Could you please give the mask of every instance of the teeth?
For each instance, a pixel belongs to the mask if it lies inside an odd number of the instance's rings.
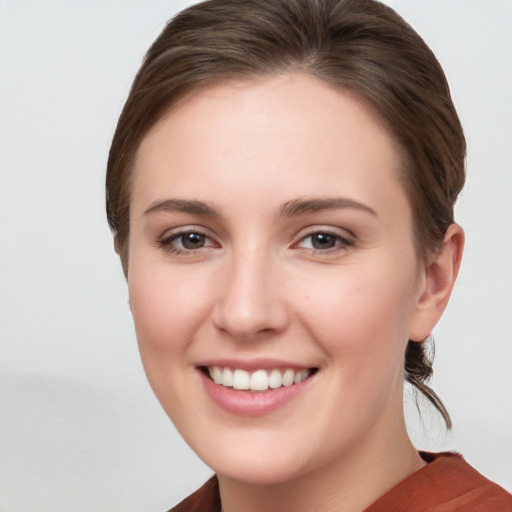
[[[220,382],[223,386],[227,386],[228,387],[233,386],[233,373],[231,369],[227,368],[225,368],[222,373],[221,382]]]
[[[270,388],[274,389],[278,388],[282,386],[283,381],[281,373],[278,369],[273,369],[270,373],[268,380],[268,384]]]
[[[232,387],[238,390],[265,391],[269,388],[274,389],[284,386],[290,386],[293,384],[297,384],[307,379],[310,375],[310,371],[307,369],[296,370],[288,368],[283,371],[279,369],[273,369],[269,371],[262,369],[257,370],[252,373],[239,369],[222,368],[216,366],[208,368],[210,376],[215,383],[228,387]]]
[[[249,389],[257,391],[263,391],[268,389],[269,385],[269,378],[265,370],[258,370],[251,375]]]
[[[220,368],[218,367],[213,367],[213,372],[211,368],[210,371],[210,375],[214,381],[215,383],[220,384],[222,383],[222,372]]]
[[[292,369],[287,369],[284,373],[282,379],[282,385],[285,386],[289,386],[293,384],[294,383],[294,379],[295,373]]]
[[[250,385],[250,377],[249,373],[243,370],[239,369],[234,369],[233,376],[232,385],[234,389],[245,390],[249,389]]]

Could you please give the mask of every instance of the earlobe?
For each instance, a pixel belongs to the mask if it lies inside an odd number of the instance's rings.
[[[423,283],[417,301],[411,323],[409,339],[420,342],[428,337],[439,320],[447,305],[460,267],[464,243],[464,232],[458,224],[451,224],[447,230],[442,246],[432,257],[425,269]]]

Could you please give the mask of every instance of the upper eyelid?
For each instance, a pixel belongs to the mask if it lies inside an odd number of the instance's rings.
[[[211,238],[215,238],[211,231],[206,228],[200,226],[192,225],[185,225],[172,228],[165,230],[159,238],[161,240],[179,236],[183,234],[193,233],[197,233],[205,236]]]
[[[211,242],[211,244],[197,249],[191,250],[183,249],[179,252],[196,252],[205,249],[210,249],[215,246],[219,247],[220,245],[216,237],[209,233],[209,230],[196,226],[182,226],[174,228],[168,229],[160,236],[156,239],[155,243],[158,247],[165,248],[170,246],[182,236],[192,233],[196,233],[202,235]]]
[[[339,243],[333,247],[324,249],[325,251],[332,250],[340,246],[345,246],[345,247],[354,245],[355,241],[348,238],[349,237],[345,237],[332,233],[323,232],[325,233],[313,233],[300,238],[298,241],[292,244],[292,248],[301,248],[300,245],[302,243],[306,240],[313,237],[317,234],[325,234],[333,237],[337,239]],[[320,250],[319,248],[314,250]]]
[[[221,247],[215,238],[205,233],[201,230],[196,228],[194,229],[179,228],[172,230],[168,230],[160,237],[156,240],[155,245],[166,252],[178,256],[197,256],[213,249],[217,249]],[[181,244],[179,242],[180,238],[191,233],[195,233],[202,236],[210,242],[205,245],[200,247],[194,248],[179,247],[184,241],[182,240]]]
[[[170,235],[162,237],[164,241],[169,240],[176,240],[182,237],[183,236],[191,234],[197,234],[204,237],[206,239],[210,239],[208,240],[214,241],[212,237],[202,232],[195,230],[191,230],[193,231],[182,231],[170,234]]]
[[[332,226],[322,225],[312,225],[310,226],[304,227],[299,230],[294,237],[295,241],[299,241],[309,236],[322,233],[328,234],[339,237],[345,239],[356,239],[356,235],[351,231],[346,228]]]
[[[316,234],[322,233],[337,237],[348,242],[355,243],[357,237],[349,230],[345,228],[335,226],[319,225],[305,226],[298,230],[292,238],[291,246],[295,246],[303,240]],[[159,243],[172,240],[189,233],[197,233],[206,237],[216,244],[220,246],[219,237],[209,229],[203,226],[193,225],[184,225],[171,228],[164,231],[157,239]]]

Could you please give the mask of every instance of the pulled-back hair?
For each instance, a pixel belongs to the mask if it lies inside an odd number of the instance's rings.
[[[393,10],[374,0],[211,0],[189,7],[172,19],[148,51],[131,89],[118,123],[109,154],[106,185],[107,217],[118,246],[125,275],[128,271],[129,208],[132,169],[141,141],[156,122],[182,97],[197,88],[231,79],[247,79],[290,72],[302,72],[312,75],[337,88],[354,92],[367,101],[386,123],[400,148],[402,160],[400,179],[408,196],[413,216],[414,238],[419,258],[424,261],[441,246],[446,230],[453,221],[453,207],[464,182],[465,139],[442,68],[431,51],[418,34]],[[432,362],[428,357],[423,343],[410,340],[405,355],[405,379],[422,392],[441,413],[448,427],[451,423],[448,413],[437,395],[427,384],[432,372]]]

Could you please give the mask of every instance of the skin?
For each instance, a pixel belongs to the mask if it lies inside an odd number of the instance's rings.
[[[409,339],[420,341],[428,336],[446,306],[459,266],[464,233],[456,224],[449,227],[443,248],[423,265],[415,252],[410,204],[398,178],[401,163],[392,135],[368,105],[353,94],[334,89],[313,77],[297,73],[246,82],[229,82],[201,89],[186,97],[152,128],[141,144],[133,177],[128,276],[130,302],[145,371],[156,396],[190,447],[218,473],[224,512],[239,510],[330,510],[359,511],[424,464],[406,434],[402,403],[404,351]],[[251,362],[258,358],[274,358],[319,371],[294,399],[266,415],[248,416],[234,414],[217,406],[206,393],[197,365],[219,357]],[[342,206],[284,213],[282,209],[298,200],[322,200],[342,197],[366,207]],[[155,206],[159,201],[178,200],[206,202],[218,215],[187,208],[183,211]],[[205,235],[193,249],[183,249],[182,229]],[[327,233],[327,244],[318,246],[318,234]]]

